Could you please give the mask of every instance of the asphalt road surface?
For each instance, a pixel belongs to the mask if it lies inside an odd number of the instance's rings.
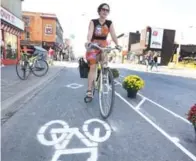
[[[27,103],[5,123],[2,126],[2,161],[99,161],[191,161],[196,160],[196,143],[194,131],[192,126],[186,119],[186,114],[190,106],[196,102],[196,80],[171,76],[161,75],[154,74],[121,69],[121,76],[116,81],[116,90],[114,110],[109,118],[104,122],[100,117],[98,99],[97,94],[92,102],[88,104],[84,103],[84,97],[87,87],[87,80],[79,78],[78,69],[71,65],[69,67],[65,67],[57,77]],[[121,85],[123,77],[130,74],[136,74],[142,77],[146,82],[145,87],[139,94],[136,99],[128,99],[126,92]]]

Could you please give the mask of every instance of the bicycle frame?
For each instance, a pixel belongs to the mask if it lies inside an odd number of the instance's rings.
[[[98,63],[96,67],[96,70],[94,80],[94,82],[98,82],[99,79],[101,79],[101,82],[102,80],[103,74],[102,76],[103,72],[102,74],[103,70],[102,72],[103,68],[103,64],[100,63],[105,60],[105,58],[106,54],[110,53],[112,50],[116,50],[118,48],[113,48],[109,47],[103,48],[96,44],[92,43],[89,45],[89,49],[90,48],[94,47],[97,48],[102,51],[101,56],[103,56],[103,60],[100,61],[99,59]],[[102,78],[98,78],[98,80],[96,80],[98,72],[98,68],[100,68],[100,73],[99,77],[100,77]],[[99,90],[101,93],[102,89],[102,82],[100,83],[100,88]]]
[[[108,63],[108,61],[106,62],[105,59],[106,55],[115,49],[119,49],[120,50],[119,48],[112,48],[108,47],[104,48],[99,47],[97,44],[91,44],[90,43],[89,48],[94,47],[102,51],[101,56],[101,60],[98,60],[98,64],[96,65],[96,69],[94,77],[94,79],[92,82],[92,88],[93,94],[94,96],[95,89],[98,84],[99,101],[99,105],[100,111],[102,118],[106,119],[110,114],[111,113],[114,102],[115,93],[114,95],[115,90],[113,78],[113,75],[111,71],[106,64],[106,67],[104,63]],[[111,89],[112,96],[111,97],[111,102],[106,104],[108,105],[107,106],[103,105],[103,101],[101,100],[106,96],[104,96],[106,93],[107,95],[110,90]],[[89,97],[87,95],[84,99],[85,102],[87,103],[92,101],[93,97]],[[108,91],[104,91],[104,88],[106,84],[107,90]],[[98,76],[98,71],[100,68],[100,72]],[[111,84],[111,88],[110,87]]]
[[[30,64],[30,66],[38,59],[38,55],[30,57],[29,59],[28,56],[31,56],[25,53],[24,54],[23,52],[22,57],[24,57],[23,61],[28,62],[26,63]],[[31,63],[32,63],[32,64],[31,65]]]

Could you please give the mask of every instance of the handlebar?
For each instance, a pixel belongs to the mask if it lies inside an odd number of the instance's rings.
[[[90,43],[88,46],[88,48],[90,48],[94,47],[102,51],[107,52],[111,52],[112,50],[116,50],[116,49],[120,51],[122,50],[122,47],[119,46],[118,48],[117,46],[113,48],[109,47],[105,47],[103,48],[98,45],[94,43]]]

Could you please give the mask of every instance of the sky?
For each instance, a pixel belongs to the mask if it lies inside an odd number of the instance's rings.
[[[59,19],[64,31],[64,38],[69,38],[72,33],[76,36],[74,40],[75,44],[79,44],[79,43],[83,45],[86,40],[87,33],[89,21],[94,18],[98,17],[97,11],[97,7],[102,3],[109,3],[111,10],[110,14],[108,18],[112,20],[117,34],[128,32],[134,32],[137,30],[142,31],[147,25],[162,28],[174,29],[177,30],[176,37],[176,41],[188,41],[194,41],[196,45],[196,39],[191,35],[196,35],[196,12],[195,8],[196,4],[196,0],[25,0],[22,4],[22,9],[25,11],[43,12],[50,13],[55,13]],[[194,26],[193,28],[189,28],[190,26]],[[182,40],[180,39],[182,36]]]

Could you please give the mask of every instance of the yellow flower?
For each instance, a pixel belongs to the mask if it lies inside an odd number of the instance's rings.
[[[144,82],[139,76],[135,75],[130,75],[126,77],[125,77],[123,81],[123,87],[126,89],[130,89],[130,88],[138,90],[142,89],[144,86]]]

